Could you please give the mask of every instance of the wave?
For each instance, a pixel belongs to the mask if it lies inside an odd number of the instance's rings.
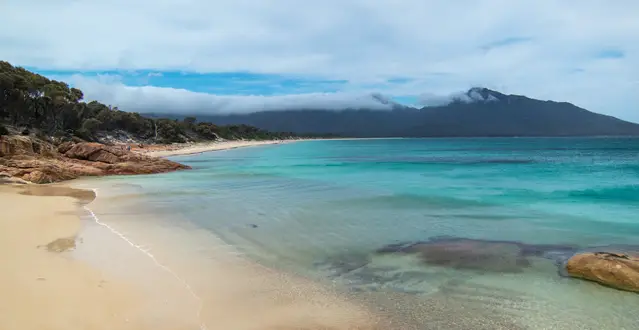
[[[458,209],[469,208],[488,207],[495,206],[495,204],[480,201],[444,196],[426,195],[410,194],[407,193],[403,194],[396,194],[370,197],[354,198],[330,202],[332,204],[342,204],[346,206],[357,208],[363,207],[370,208],[378,208],[385,209],[389,208],[400,209]]]
[[[570,197],[594,200],[602,202],[639,202],[639,184],[634,185],[627,185],[594,189],[575,190],[564,192],[556,192],[560,194],[564,193]]]
[[[528,164],[537,163],[537,160],[526,158],[502,158],[480,157],[453,157],[427,156],[417,157],[414,156],[410,157],[397,157],[391,158],[379,157],[357,158],[342,158],[345,162],[341,163],[337,163],[337,165],[348,164],[403,164],[412,165],[435,164],[459,164],[466,165],[489,164]]]
[[[639,202],[639,185],[629,185],[613,186],[582,189],[546,191],[521,189],[504,190],[497,198],[504,200],[511,200],[517,202],[554,201],[559,202],[565,201],[572,202],[586,202],[590,203],[594,202],[605,203],[635,203]]]

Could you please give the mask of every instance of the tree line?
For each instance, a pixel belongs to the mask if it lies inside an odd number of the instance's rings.
[[[79,89],[70,87],[67,83],[50,79],[20,67],[16,67],[5,61],[0,61],[0,135],[8,134],[8,130],[2,124],[19,128],[27,134],[32,131],[47,137],[75,137],[90,141],[97,141],[107,132],[124,132],[138,140],[150,143],[167,143],[211,140],[220,138],[232,140],[237,139],[284,139],[294,137],[293,133],[280,133],[270,132],[248,125],[218,125],[208,122],[199,122],[193,117],[187,117],[180,120],[165,118],[149,118],[135,112],[122,111],[117,108],[95,101],[85,102],[83,92]]]

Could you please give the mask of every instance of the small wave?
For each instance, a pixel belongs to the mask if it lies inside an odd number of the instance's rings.
[[[511,199],[519,202],[534,201],[553,200],[558,202],[565,201],[597,202],[604,203],[630,203],[639,202],[639,185],[626,185],[619,186],[570,190],[541,191],[537,190],[521,189],[511,189],[503,191],[499,198]]]
[[[332,203],[355,207],[379,208],[424,209],[456,209],[465,208],[490,207],[494,204],[479,201],[442,196],[410,194],[395,194],[391,195],[347,199],[331,202]]]
[[[603,202],[639,202],[639,185],[626,185],[624,186],[608,187],[604,188],[579,190],[565,192],[568,196],[576,198],[581,198],[600,201]]]

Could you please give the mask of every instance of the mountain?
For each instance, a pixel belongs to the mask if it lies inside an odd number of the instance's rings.
[[[197,115],[198,119],[214,122],[219,125],[246,124],[270,131],[293,132],[300,134],[330,134],[357,137],[466,137],[531,136],[616,136],[639,135],[639,125],[601,114],[594,113],[566,102],[543,101],[518,95],[507,95],[485,88],[473,88],[453,98],[448,104],[437,106],[429,106],[419,109],[396,104],[380,95],[370,96],[382,103],[388,105],[389,110],[349,109],[341,110],[311,110],[305,109],[257,112],[246,114],[208,115]]]

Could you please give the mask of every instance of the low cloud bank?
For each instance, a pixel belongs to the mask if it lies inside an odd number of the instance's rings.
[[[423,93],[418,96],[418,104],[422,106],[444,106],[454,102],[470,103],[477,102],[489,102],[500,101],[497,97],[490,92],[484,91],[480,88],[472,88],[467,91],[462,91],[444,95],[440,95],[429,93]]]
[[[111,77],[87,77],[79,75],[75,75],[65,79],[85,92],[85,99],[98,101],[117,106],[122,110],[149,113],[230,114],[239,114],[265,111],[292,110],[332,110],[336,111],[350,109],[390,110],[397,104],[389,96],[378,93],[356,93],[352,92],[312,93],[267,96],[261,95],[220,95],[190,91],[183,89],[149,86],[128,86]],[[417,106],[444,106],[453,102],[490,102],[499,100],[492,94],[486,92],[479,88],[473,88],[467,91],[463,91],[447,94],[422,93],[418,98]]]
[[[87,78],[77,75],[68,79],[72,84],[84,91],[86,100],[97,100],[101,102],[118,106],[122,110],[146,113],[150,112],[161,113],[222,114],[301,109],[308,110],[336,110],[353,109],[390,110],[394,103],[387,97],[378,93],[348,93],[344,92],[330,93],[314,93],[270,96],[254,95],[218,95],[194,92],[182,89],[167,88],[150,86],[127,86],[118,82],[103,82],[98,79]]]

